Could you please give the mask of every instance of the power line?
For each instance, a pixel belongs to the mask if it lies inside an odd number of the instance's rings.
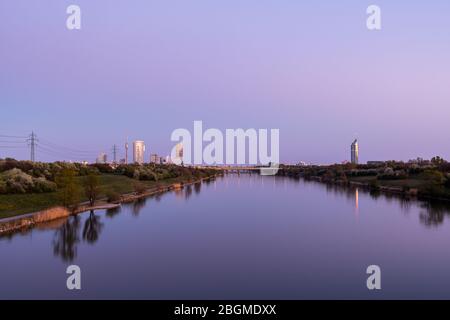
[[[0,148],[26,148],[26,146],[0,146]]]
[[[40,143],[40,145],[50,151],[53,151],[63,155],[84,157],[88,157],[93,155],[95,153],[91,152],[84,152],[86,153],[72,151],[67,149],[57,148],[54,147],[45,143]]]
[[[48,147],[60,149],[64,149],[74,153],[87,153],[91,154],[96,152],[92,150],[83,150],[72,148],[69,147],[56,144],[48,140],[41,138],[41,143],[48,146]]]
[[[67,155],[67,152],[65,151],[61,151],[53,149],[47,148],[48,147],[41,145],[43,144],[39,144],[38,147],[38,148],[43,150],[49,153],[51,153],[56,154],[60,156],[63,155]],[[83,157],[82,155],[78,155],[78,156]],[[71,154],[70,156],[72,156]]]
[[[29,137],[27,136],[20,136],[4,135],[0,135],[0,137],[5,138],[21,138],[25,139]]]
[[[95,159],[97,152],[93,150],[86,150],[74,148],[58,144],[43,138],[38,139],[36,134],[33,131],[29,136],[7,135],[0,134],[0,148],[11,149],[30,148],[30,160],[35,162],[37,153],[42,153],[54,157],[68,159],[80,160]],[[112,149],[114,162],[117,162],[117,158],[123,154],[115,144]],[[126,145],[125,158],[128,158],[128,149]],[[22,146],[19,144],[25,144]]]
[[[38,150],[42,153],[53,157],[59,157],[57,158],[63,157],[67,157],[67,153],[63,152],[56,151],[44,148],[42,145],[37,145]],[[81,156],[77,156],[69,155],[69,159],[79,160],[82,161],[86,160],[86,157]]]
[[[19,144],[23,144],[27,141],[26,140],[20,141],[10,141],[0,140],[0,143],[6,143]]]

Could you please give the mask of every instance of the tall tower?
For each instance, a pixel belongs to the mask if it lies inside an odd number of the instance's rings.
[[[145,145],[144,141],[138,140],[133,142],[133,159],[134,163],[143,164],[144,162]]]
[[[359,148],[357,139],[355,139],[351,145],[351,163],[354,164],[358,164],[359,152]]]
[[[35,160],[35,149],[37,140],[36,135],[32,132],[28,140],[26,141],[28,141],[31,148],[30,153],[30,159],[33,163]]]
[[[128,146],[129,148],[128,141],[128,137],[127,140],[125,144],[125,164],[128,164]]]
[[[117,162],[117,147],[114,143],[113,149],[112,147],[113,155],[113,164],[116,164]]]

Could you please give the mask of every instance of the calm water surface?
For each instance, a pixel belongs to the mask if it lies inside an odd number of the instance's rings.
[[[317,183],[278,177],[263,177],[256,175],[229,175],[212,182],[200,184],[139,202],[126,205],[116,211],[100,211],[42,225],[27,232],[0,239],[1,270],[0,275],[0,298],[127,298],[150,299],[272,299],[351,298],[450,298],[450,225],[448,219],[448,209],[440,205],[427,206],[417,201],[407,201],[394,197],[374,196],[360,190],[331,187]],[[66,267],[72,264],[80,265],[82,272],[82,291],[70,291],[66,289]],[[372,264],[380,265],[382,272],[382,290],[376,292],[366,289],[366,267]]]

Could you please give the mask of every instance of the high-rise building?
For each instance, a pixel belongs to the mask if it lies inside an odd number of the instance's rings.
[[[183,162],[183,145],[182,143],[178,143],[175,147],[175,159],[172,159],[174,163],[178,164],[182,164]]]
[[[150,162],[153,163],[159,164],[160,162],[160,157],[156,154],[151,154],[150,158]]]
[[[351,145],[351,163],[354,164],[358,164],[359,152],[358,142],[356,138]]]
[[[106,164],[107,162],[107,155],[104,153],[100,153],[96,160],[96,163],[102,164]]]
[[[133,159],[134,163],[143,164],[144,162],[145,145],[144,141],[138,140],[133,142]]]
[[[128,164],[128,147],[129,149],[128,141],[128,137],[127,140],[125,144],[125,164]]]

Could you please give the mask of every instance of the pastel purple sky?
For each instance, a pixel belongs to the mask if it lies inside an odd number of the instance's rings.
[[[23,136],[34,130],[41,140],[90,153],[67,153],[65,157],[51,152],[37,152],[37,158],[41,161],[94,159],[99,152],[110,152],[113,143],[122,146],[126,139],[144,139],[151,153],[168,154],[174,143],[170,141],[170,133],[177,128],[192,128],[194,120],[202,120],[206,128],[280,128],[280,153],[282,162],[306,162],[325,163],[348,160],[350,144],[355,136],[360,140],[360,161],[394,159],[405,160],[419,156],[429,158],[438,154],[450,160],[449,136],[450,102],[450,1],[436,1],[347,1],[227,0],[120,1],[90,0],[55,1],[1,0],[0,5],[0,135]],[[382,12],[382,31],[366,30],[366,7],[371,4],[380,5]],[[82,31],[66,30],[66,6],[76,4],[82,8]],[[21,145],[0,142],[0,159],[8,156],[24,159],[30,158],[28,148],[1,148]]]

